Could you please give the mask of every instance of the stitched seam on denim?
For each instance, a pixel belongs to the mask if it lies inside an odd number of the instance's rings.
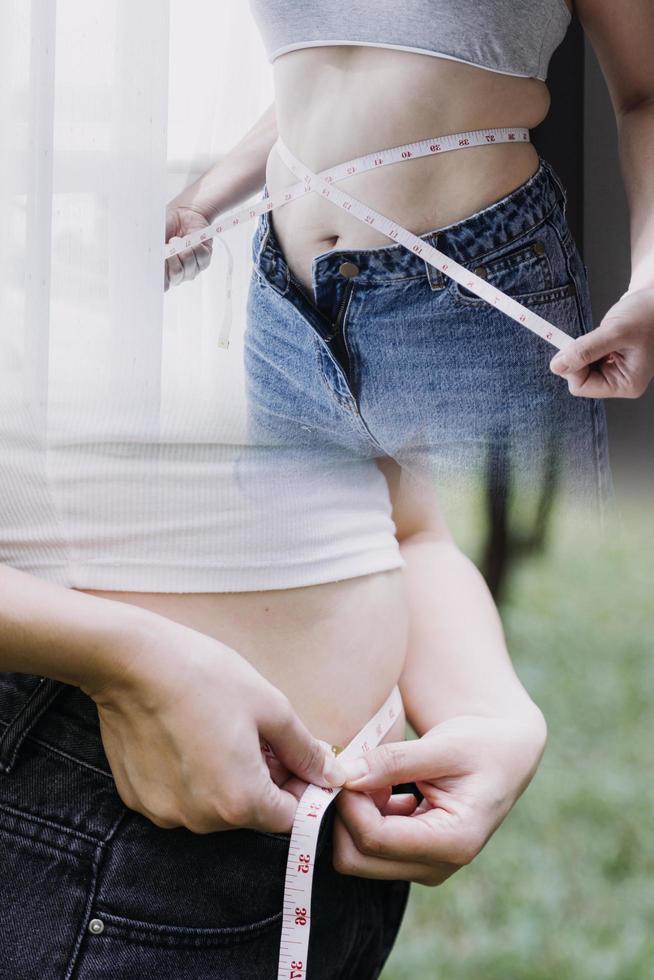
[[[573,297],[569,291],[571,283],[532,293],[511,294],[510,298],[526,306],[539,306]],[[487,305],[490,310],[497,309],[480,298],[468,298],[453,288],[452,294],[453,302],[473,308],[482,308]]]
[[[341,411],[346,411],[338,394],[334,387],[331,383],[326,373],[323,360],[323,356],[327,356],[331,364],[332,358],[328,350],[325,349],[324,343],[315,330],[309,324],[309,327],[312,331],[312,341],[314,349],[314,353],[320,378],[330,398]]]
[[[26,728],[17,735],[9,754],[4,761],[0,762],[3,772],[10,772],[16,764],[18,753],[25,739],[55,698],[62,690],[61,682],[56,682],[58,686],[51,690],[47,698],[39,703],[35,716],[31,720]],[[27,699],[18,713],[0,737],[0,760],[2,757],[5,741],[11,742],[16,725],[28,708],[33,706],[34,702],[40,699],[47,684],[54,679],[43,677]]]
[[[149,942],[153,945],[158,945],[157,938],[168,940],[182,941],[186,938],[191,941],[196,940],[209,940],[214,939],[220,943],[231,940],[241,941],[275,926],[283,916],[283,910],[265,918],[242,926],[208,927],[179,926],[152,922],[125,917],[109,910],[100,905],[96,905],[95,909],[99,917],[104,917],[107,923],[113,924],[130,932],[141,934],[141,941]]]
[[[341,408],[346,408],[342,400],[350,399],[356,406],[356,399],[351,389],[343,367],[340,364],[338,360],[331,350],[327,341],[319,335],[313,326],[309,324],[318,345],[318,351],[322,350],[329,358],[337,372],[337,376],[342,380],[345,385],[348,394],[344,396],[331,385],[324,370],[322,361],[319,356],[321,372],[325,385],[330,393],[331,397],[335,399]],[[347,298],[345,309],[343,311],[341,321],[341,331],[343,331],[354,289],[350,288]]]
[[[87,933],[89,917],[97,894],[100,864],[104,857],[103,845],[99,843],[95,851],[92,862],[92,880],[87,892],[84,913],[79,924],[76,937],[69,958],[69,962],[63,980],[71,980],[75,973],[82,943]]]
[[[580,285],[572,269],[572,255],[568,250],[567,246],[555,222],[549,221],[549,225],[554,231],[561,245],[564,254],[569,277],[575,288],[574,296],[580,324],[582,335],[586,335],[589,331],[586,327],[580,293]],[[595,478],[595,497],[599,500],[600,514],[602,505],[601,500],[601,468],[600,457],[601,449],[596,404],[592,404],[590,408],[591,422],[593,429],[594,462]],[[568,242],[574,244],[574,240],[570,234]],[[595,399],[590,401],[595,403]]]
[[[57,756],[64,758],[77,766],[93,771],[106,778],[113,781],[113,775],[105,770],[77,756],[70,754],[63,749],[37,736],[30,734],[25,737],[36,743],[44,749]]]
[[[538,270],[542,264],[547,267],[549,275],[548,280],[550,284],[547,288],[556,288],[552,285],[553,279],[552,265],[549,256],[545,251],[541,254],[534,253],[532,244],[527,243],[502,255],[497,256],[486,263],[486,270],[489,275],[498,271],[503,272],[510,272],[523,269],[525,264],[525,257],[529,257],[533,266]]]
[[[522,293],[510,294],[510,298],[523,305],[541,305],[555,301],[564,299],[572,294],[569,292],[571,283],[567,283],[559,286],[555,286],[529,293]],[[483,307],[487,304],[490,308],[494,308],[489,302],[478,297],[468,297],[462,294],[454,287],[452,293],[455,300],[469,306],[474,306]]]
[[[15,743],[12,755],[11,766],[14,766],[19,752],[25,739],[29,737],[32,730],[41,719],[54,700],[64,689],[62,682],[54,681],[57,685],[46,698],[40,703],[35,715],[31,720],[28,727],[22,732],[19,738]],[[42,686],[38,691],[42,691]]]
[[[45,678],[40,678],[34,689],[29,695],[18,712],[7,724],[7,728],[0,739],[0,751],[2,748],[2,743],[4,736],[9,730],[13,730],[14,725],[22,716],[31,702],[43,688],[45,682]]]
[[[265,232],[259,245],[256,257],[255,266],[260,266],[263,250],[266,245],[270,232],[270,224],[268,219],[265,228]]]
[[[359,429],[363,435],[366,441],[385,455],[387,455],[386,452],[371,432],[366,421],[361,413],[359,401],[348,383],[348,389],[350,390],[352,399],[357,409],[357,413],[354,417]],[[353,297],[356,289],[352,288],[349,295],[347,305],[342,317],[341,324],[341,333],[350,361],[350,365],[353,377],[358,379],[359,375],[358,369],[358,361],[354,356],[347,341],[348,316]]]
[[[542,226],[549,218],[556,207],[556,202],[539,220],[514,236],[505,240],[498,245],[494,245],[484,253],[481,253],[472,257],[464,259],[460,264],[465,264],[465,262],[478,262],[499,249],[533,233],[538,228]]]
[[[398,282],[404,282],[414,280],[419,280],[429,278],[425,272],[417,275],[397,276],[393,278],[367,278],[360,281],[357,285],[360,287],[364,287],[369,284],[374,285],[378,288],[384,286],[391,286]]]
[[[565,257],[566,267],[570,281],[574,284],[575,290],[574,296],[581,330],[581,335],[585,335],[589,332],[586,328],[580,294],[580,285],[573,271],[571,263],[572,257],[557,227],[555,222],[548,222],[549,226],[553,229],[561,245]]]
[[[5,803],[0,803],[0,811],[4,811],[10,815],[47,828],[76,839],[87,841],[96,846],[102,842],[96,837],[86,834],[82,831],[75,830],[63,824],[56,823],[46,818],[38,816],[28,811],[23,811],[13,807],[9,804]],[[46,842],[56,849],[69,853],[65,848],[59,848],[57,845],[50,842]],[[21,834],[28,839],[34,839],[27,836],[26,834]]]

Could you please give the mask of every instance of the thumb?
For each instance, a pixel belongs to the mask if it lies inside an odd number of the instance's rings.
[[[307,782],[326,787],[342,786],[346,776],[341,764],[333,754],[327,742],[318,739],[313,736],[292,709],[273,718],[269,718],[260,725],[260,732],[269,742],[278,760],[285,765],[290,772]]]
[[[582,370],[590,364],[615,351],[616,345],[615,328],[610,325],[600,326],[586,334],[575,339],[568,344],[552,358],[549,365],[553,373],[561,375]]]
[[[340,764],[345,770],[347,775],[346,788],[368,792],[401,783],[432,779],[451,774],[457,768],[453,742],[445,734],[431,734],[427,737],[408,741],[384,743],[353,759],[339,759]]]

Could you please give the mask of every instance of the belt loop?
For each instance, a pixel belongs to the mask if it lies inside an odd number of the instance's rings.
[[[448,279],[442,271],[425,261],[425,266],[427,278],[432,291],[444,288],[448,283]],[[439,232],[435,232],[425,237],[425,241],[434,248],[436,248],[440,237]]]
[[[70,685],[52,678],[41,676],[36,686],[0,737],[0,772],[10,773],[17,762],[18,753],[24,740],[39,719],[61,691]]]

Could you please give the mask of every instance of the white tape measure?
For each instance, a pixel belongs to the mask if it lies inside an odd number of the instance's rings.
[[[309,784],[299,801],[290,839],[285,879],[282,927],[277,980],[306,980],[309,938],[311,923],[311,900],[316,848],[320,827],[328,807],[340,792],[340,788],[325,788]],[[378,744],[402,712],[401,694],[397,685],[380,709],[366,724],[339,755],[339,759],[355,758]]]
[[[225,313],[218,340],[218,345],[227,348],[231,321],[231,283],[233,264],[230,250],[221,237],[228,230],[265,212],[285,205],[308,192],[319,193],[336,206],[344,209],[367,225],[371,225],[421,257],[429,263],[560,350],[573,340],[569,335],[404,228],[350,195],[335,187],[336,182],[352,175],[401,161],[476,146],[504,142],[529,141],[529,130],[521,127],[477,130],[436,137],[377,151],[315,173],[294,156],[279,136],[273,147],[290,170],[299,178],[298,182],[270,197],[262,198],[254,204],[222,214],[215,224],[197,230],[183,238],[173,237],[164,247],[164,258],[168,258],[216,236],[227,251],[228,262]]]

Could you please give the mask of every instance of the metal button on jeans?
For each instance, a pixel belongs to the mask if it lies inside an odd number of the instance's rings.
[[[360,269],[357,265],[351,262],[346,261],[339,266],[339,273],[344,276],[350,278],[355,276],[359,274]]]
[[[89,923],[88,928],[89,931],[94,934],[101,934],[104,930],[104,924],[102,920],[97,918],[93,918]]]
[[[476,267],[475,267],[473,271],[475,275],[479,276],[481,278],[486,278],[487,272],[486,266],[481,265]]]
[[[537,256],[543,255],[545,252],[545,247],[542,241],[538,240],[538,241],[534,242],[532,247],[534,252]]]

